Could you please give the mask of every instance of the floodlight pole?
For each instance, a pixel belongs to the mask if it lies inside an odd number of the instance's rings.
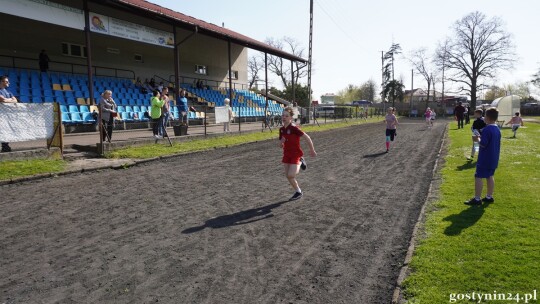
[[[312,100],[311,79],[312,65],[312,52],[313,32],[313,0],[310,0],[310,24],[309,43],[309,47],[308,68],[308,91],[309,103],[311,106]]]
[[[93,77],[92,68],[92,53],[90,32],[89,9],[88,4],[88,0],[83,0],[83,6],[85,22],[85,26],[84,30],[85,34],[87,54],[87,65],[88,83],[88,87],[90,100],[90,104],[95,104],[94,93]],[[104,153],[103,132],[102,114],[100,109],[98,112],[98,116],[99,140],[100,146],[98,153],[103,156]]]

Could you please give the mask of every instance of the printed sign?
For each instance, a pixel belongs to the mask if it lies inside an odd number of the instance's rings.
[[[90,26],[90,30],[94,32],[132,40],[156,45],[160,46],[174,48],[174,43],[173,34],[168,32],[159,30],[141,25],[126,21],[94,13],[90,13],[89,16]]]
[[[17,142],[51,138],[54,133],[54,103],[33,104],[15,103],[0,103],[0,141],[5,142]]]

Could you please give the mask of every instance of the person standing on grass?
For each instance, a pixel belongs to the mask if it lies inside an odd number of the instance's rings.
[[[471,154],[470,158],[467,159],[471,161],[474,157],[476,150],[476,149],[479,144],[481,134],[482,130],[486,125],[482,116],[483,111],[479,109],[478,109],[474,111],[474,117],[475,119],[473,123],[471,128],[472,132],[472,137],[473,145],[471,150]]]
[[[171,114],[170,105],[170,101],[168,95],[168,87],[163,87],[161,91],[161,99],[163,100],[164,104],[162,108],[161,122],[161,126],[159,131],[159,135],[161,136],[165,136],[167,134],[166,130],[168,122],[169,119]]]
[[[386,124],[386,153],[390,152],[389,151],[391,141],[394,141],[394,137],[396,136],[396,132],[398,123],[398,120],[394,113],[394,109],[390,106],[387,110],[387,114],[384,121]]]
[[[295,191],[294,195],[288,200],[292,201],[300,199],[303,195],[296,178],[301,168],[304,170],[308,167],[303,157],[303,152],[300,145],[300,139],[304,139],[308,144],[310,151],[310,156],[315,157],[317,155],[312,141],[309,135],[300,130],[297,126],[293,124],[293,109],[290,107],[286,107],[282,113],[282,117],[283,127],[280,128],[279,133],[279,145],[283,150],[283,154],[282,163],[284,164],[285,174],[290,184]]]
[[[454,116],[458,123],[458,129],[463,128],[464,120],[464,115],[466,110],[464,106],[463,107],[462,102],[458,102],[458,104],[454,109]]]
[[[520,116],[520,112],[516,112],[514,117],[508,122],[505,124],[507,125],[511,124],[513,133],[514,133],[513,138],[516,138],[516,134],[519,127],[524,125],[523,120]]]
[[[152,120],[153,126],[153,134],[156,139],[160,139],[159,131],[161,123],[161,110],[164,104],[164,100],[160,99],[161,95],[160,91],[156,90],[153,91],[153,96],[151,99],[151,110],[150,115]]]
[[[112,90],[105,90],[101,95],[98,104],[100,109],[102,122],[102,137],[103,141],[107,141],[110,143],[112,139],[112,134],[114,126],[114,119],[117,115],[117,105],[112,97]]]
[[[230,129],[230,122],[231,122],[233,118],[233,114],[232,110],[230,106],[230,99],[225,97],[224,102],[227,113],[228,120],[225,122],[223,127],[224,133],[231,132]]]
[[[494,180],[494,175],[495,171],[498,166],[500,152],[501,134],[496,122],[498,118],[498,110],[495,108],[491,108],[486,111],[485,117],[486,127],[483,128],[480,138],[480,145],[475,175],[475,196],[464,204],[469,205],[481,205],[482,202],[489,203],[495,202],[493,196],[495,183]],[[481,198],[483,187],[483,179],[486,179],[487,183],[487,195],[482,199]]]

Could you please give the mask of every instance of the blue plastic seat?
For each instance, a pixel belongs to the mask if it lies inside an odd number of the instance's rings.
[[[125,110],[124,106],[119,106],[118,105],[117,110],[118,113],[125,112]]]
[[[70,113],[76,113],[80,112],[78,106],[74,105],[69,105],[69,107],[68,108]]]
[[[62,123],[65,124],[71,124],[72,122],[70,117],[68,113],[62,112],[62,116],[61,114],[62,119]]]
[[[30,101],[30,99],[28,95],[20,95],[19,100],[20,102],[25,103],[29,103]]]
[[[82,114],[82,119],[84,123],[95,123],[96,121],[96,119],[95,121],[92,115],[93,114],[89,112],[85,112],[83,113]]]
[[[83,121],[80,115],[80,113],[76,112],[78,113],[70,113],[71,121],[73,123],[82,123]]]
[[[81,105],[79,108],[80,112],[83,113],[88,113],[90,112],[88,106],[86,105]]]
[[[62,113],[68,113],[69,111],[67,106],[65,105],[60,105],[60,109]]]
[[[127,121],[125,122],[130,122],[134,121],[133,118],[133,113],[131,112],[122,112],[121,115],[122,120]]]
[[[136,105],[134,105],[132,110],[134,111],[132,112],[140,112],[141,110],[140,111],[140,106]]]
[[[32,98],[32,102],[35,103],[43,103],[43,101],[41,97],[39,96],[33,96]]]

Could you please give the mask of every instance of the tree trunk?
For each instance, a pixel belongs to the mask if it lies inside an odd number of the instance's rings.
[[[476,108],[476,103],[477,99],[476,94],[477,96],[477,80],[478,79],[474,78],[472,79],[471,80],[471,92],[470,90],[471,98],[471,103],[470,105],[472,109]]]

